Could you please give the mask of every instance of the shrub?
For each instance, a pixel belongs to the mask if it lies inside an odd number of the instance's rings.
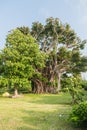
[[[70,113],[70,117],[71,123],[72,121],[75,125],[79,126],[82,126],[87,127],[87,102],[83,102],[73,107],[71,114]]]
[[[65,92],[69,92],[72,98],[72,104],[78,104],[78,103],[83,101],[83,97],[84,95],[83,90],[81,84],[81,80],[80,76],[77,75],[75,76],[66,77],[63,81],[62,79],[62,87],[63,87],[62,91]]]

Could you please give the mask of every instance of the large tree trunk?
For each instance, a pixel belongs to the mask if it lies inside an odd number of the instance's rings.
[[[39,79],[35,79],[31,81],[33,82],[32,86],[32,91],[35,93],[39,93],[37,94],[41,93],[44,93],[44,89],[43,86],[42,81],[38,80]]]

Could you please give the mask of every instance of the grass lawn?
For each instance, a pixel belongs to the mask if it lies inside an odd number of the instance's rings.
[[[0,130],[82,130],[78,128],[75,128],[69,123],[68,118],[69,113],[71,110],[71,103],[70,105],[71,100],[70,96],[67,94],[55,95],[51,95],[43,94],[45,95],[27,94],[29,95],[25,95],[21,98],[12,99],[10,98],[4,98],[0,97]]]

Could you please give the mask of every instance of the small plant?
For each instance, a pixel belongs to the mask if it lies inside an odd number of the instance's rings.
[[[83,102],[73,107],[72,111],[70,115],[70,119],[72,123],[73,122],[75,125],[80,126],[84,126],[86,129],[87,125],[87,102]]]
[[[66,91],[64,92],[69,92],[70,96],[71,94],[72,100],[72,104],[77,104],[83,101],[83,97],[84,95],[83,90],[81,84],[81,79],[79,75],[74,76],[66,77],[64,81],[62,81],[63,88],[63,92]]]

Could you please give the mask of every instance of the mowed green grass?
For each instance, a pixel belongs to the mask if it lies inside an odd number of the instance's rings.
[[[42,95],[34,94],[27,94],[20,98],[13,99],[11,98],[4,98],[0,97],[0,130],[81,130],[78,128],[76,128],[71,125],[68,119],[68,117],[72,107],[70,103],[71,101],[71,97],[67,94],[54,95],[50,94],[51,95],[46,94]]]

